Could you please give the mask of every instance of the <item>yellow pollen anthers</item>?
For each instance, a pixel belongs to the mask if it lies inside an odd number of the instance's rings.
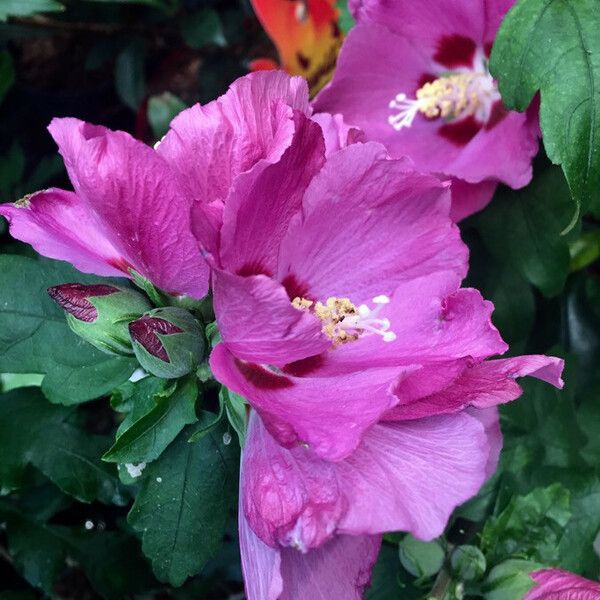
[[[416,93],[416,98],[410,98],[404,93],[397,94],[389,103],[389,108],[398,111],[387,119],[389,124],[398,131],[411,126],[416,116],[420,113],[430,120],[440,118],[448,120],[459,119],[472,115],[484,122],[489,118],[491,107],[495,101],[500,99],[496,84],[489,73],[477,70],[445,75],[431,82],[425,83]]]
[[[358,340],[362,335],[379,334],[385,342],[389,342],[396,339],[395,333],[389,331],[390,323],[387,318],[381,318],[377,315],[383,306],[391,301],[387,296],[382,295],[374,298],[375,309],[371,309],[366,305],[355,306],[348,298],[329,297],[324,304],[319,301],[315,302],[299,297],[292,299],[292,306],[298,310],[304,310],[309,311],[322,321],[323,325],[322,330],[332,341],[334,347]]]
[[[331,297],[326,300],[325,304],[319,301],[313,302],[304,298],[297,297],[292,301],[292,305],[299,310],[308,310],[312,309],[313,314],[323,322],[323,326],[322,330],[333,342],[335,346],[357,340],[360,335],[358,331],[350,332],[339,325],[348,317],[358,315],[358,310],[354,304],[347,298],[341,298]]]
[[[416,96],[419,105],[418,110],[428,118],[456,118],[468,110],[469,115],[476,111],[480,103],[478,94],[471,89],[473,83],[486,74],[475,72],[465,72],[442,77],[427,83],[416,92]]]

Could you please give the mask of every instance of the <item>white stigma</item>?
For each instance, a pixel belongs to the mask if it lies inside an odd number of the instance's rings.
[[[361,304],[358,308],[358,314],[346,316],[343,321],[339,324],[340,328],[350,332],[356,331],[364,335],[380,335],[384,342],[393,342],[396,338],[396,334],[390,330],[391,324],[389,319],[379,317],[379,313],[385,304],[389,304],[390,298],[385,295],[380,295],[373,298],[372,301],[376,306],[372,309],[365,304]]]
[[[398,113],[389,117],[388,122],[395,130],[399,131],[404,128],[411,126],[420,109],[419,101],[416,99],[409,99],[405,93],[399,93],[389,104],[389,108],[398,110]]]

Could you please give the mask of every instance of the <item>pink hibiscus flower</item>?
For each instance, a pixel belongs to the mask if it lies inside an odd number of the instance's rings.
[[[531,578],[536,582],[536,586],[529,591],[523,600],[600,600],[600,583],[591,581],[569,572],[558,569],[543,569],[530,574]]]
[[[533,106],[524,114],[505,110],[495,82],[488,70],[489,55],[498,27],[515,0],[397,0],[391,3],[380,0],[355,0],[351,5],[358,22],[343,45],[333,80],[317,97],[314,105],[318,110],[341,113],[346,121],[363,129],[368,139],[383,142],[393,156],[410,155],[418,170],[453,178],[453,219],[461,219],[484,207],[490,200],[499,181],[516,189],[525,186],[532,178],[531,160],[537,152],[539,132],[537,108]]]
[[[561,387],[562,360],[536,355],[486,362],[488,357],[505,352],[507,347],[490,321],[492,306],[474,289],[459,289],[467,269],[467,251],[450,217],[450,188],[436,177],[413,172],[406,160],[392,160],[379,143],[353,144],[326,157],[320,126],[297,112],[294,139],[278,161],[241,175],[222,209],[222,227],[214,262],[214,306],[223,341],[212,351],[211,366],[215,375],[224,384],[247,399],[253,407],[243,459],[241,482],[240,536],[248,600],[307,598],[360,598],[378,551],[382,531],[406,530],[425,540],[440,536],[454,507],[473,496],[496,466],[501,440],[495,406],[521,395],[515,378],[529,374]]]

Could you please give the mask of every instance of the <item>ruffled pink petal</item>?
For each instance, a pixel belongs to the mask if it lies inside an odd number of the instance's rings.
[[[352,145],[332,155],[308,188],[302,206],[302,213],[293,218],[281,247],[278,276],[281,281],[290,278],[299,282],[311,298],[323,300],[330,296],[347,297],[356,303],[362,303],[382,294],[391,294],[401,282],[443,270],[454,270],[460,277],[466,272],[466,251],[456,227],[448,218],[450,198],[449,189],[435,177],[414,173],[407,161],[390,160],[380,144],[369,143]]]
[[[378,420],[382,414],[394,406],[397,400],[388,390],[392,385],[413,370],[413,366],[367,369],[349,374],[344,377],[296,377],[283,373],[279,374],[268,368],[238,360],[226,348],[222,343],[213,350],[210,360],[212,370],[218,380],[229,388],[245,397],[261,416],[267,428],[280,444],[288,448],[302,444],[306,445],[316,454],[328,460],[337,461],[349,455],[358,445],[365,430]]]
[[[80,201],[86,205],[81,211],[93,213],[100,234],[116,249],[127,264],[166,292],[176,295],[185,294],[198,298],[204,297],[208,288],[208,266],[198,250],[197,243],[191,231],[190,216],[191,198],[177,182],[166,162],[150,148],[123,132],[113,132],[101,127],[91,126],[75,119],[55,119],[49,128],[57,142]]]
[[[359,24],[349,32],[339,56],[332,81],[318,94],[313,103],[315,110],[334,114],[339,113],[343,115],[345,122],[364,131],[365,139],[382,142],[394,158],[412,154],[414,144],[405,149],[400,134],[389,124],[388,119],[393,113],[389,106],[390,101],[399,93],[413,94],[423,85],[422,77],[432,72],[431,57],[419,46],[393,33],[386,27],[373,23]],[[431,137],[435,132],[438,125],[420,118],[418,124],[431,130],[420,130],[414,141],[415,145],[424,134],[425,139],[421,141],[422,148],[432,152]]]
[[[454,415],[435,417],[410,422],[377,424],[366,433],[359,448],[345,460],[337,464],[340,486],[345,489],[348,499],[348,511],[339,523],[338,531],[355,535],[388,531],[408,531],[420,539],[431,540],[442,533],[454,508],[476,494],[485,480],[490,449],[484,427],[479,420],[463,412]]]
[[[345,490],[339,489],[335,464],[324,461],[308,450],[299,446],[288,450],[279,445],[267,431],[256,412],[252,410],[244,449],[241,485],[244,490],[244,513],[250,525],[262,541],[272,546],[291,546],[303,552],[321,545],[334,534],[338,522],[346,509]]]
[[[32,195],[18,204],[0,204],[0,214],[7,218],[10,224],[10,232],[13,237],[29,244],[40,254],[55,259],[69,261],[80,271],[105,276],[121,276],[125,274],[127,265],[123,257],[115,247],[102,235],[94,213],[79,199],[75,193],[53,188]]]
[[[290,146],[276,164],[264,164],[238,177],[224,208],[221,241],[220,264],[226,270],[242,275],[272,275],[276,272],[279,246],[293,216],[299,210],[306,187],[323,165],[325,149],[321,128],[301,113],[295,112],[296,133]]]
[[[370,581],[372,569],[380,549],[381,536],[347,536],[339,535],[320,548],[304,554],[296,550],[289,548],[281,550],[281,574],[283,581],[283,593],[280,600],[361,600],[365,589]]]
[[[291,77],[281,71],[253,73],[238,79],[230,87],[226,94],[204,106],[198,104],[180,113],[173,121],[170,129],[160,144],[157,150],[188,185],[196,201],[207,203],[226,198],[236,177],[252,168],[260,161],[271,163],[278,161],[291,142],[295,129],[293,119],[293,109],[309,115],[308,92],[306,81],[299,77]]]
[[[450,215],[453,220],[457,222],[480,211],[488,205],[492,198],[498,185],[496,181],[483,181],[477,184],[468,183],[460,179],[453,178],[451,186],[452,204]]]
[[[421,277],[410,280],[398,286],[389,304],[383,307],[379,315],[390,320],[390,330],[396,334],[395,341],[385,342],[377,335],[366,336],[353,343],[346,344],[327,354],[320,366],[321,373],[335,374],[368,367],[418,363],[427,369],[422,372],[416,371],[405,382],[413,391],[410,395],[411,399],[417,398],[414,391],[424,383],[431,382],[431,371],[435,368],[439,369],[438,376],[446,376],[445,369],[449,367],[453,373],[457,370],[452,361],[468,361],[476,363],[491,356],[504,353],[508,347],[491,321],[493,306],[491,302],[484,300],[479,291],[466,287],[451,293],[457,286],[457,273],[441,271],[428,277]]]
[[[417,40],[420,46],[426,47],[432,54],[437,50],[441,39],[452,34],[466,37],[480,43],[486,41],[485,37],[488,11],[493,10],[494,16],[497,20],[497,5],[507,4],[506,0],[448,0],[442,3],[437,0],[420,0],[416,3],[412,0],[395,0],[391,2],[383,0],[351,0],[349,4],[354,15],[359,23],[373,22],[388,27],[394,32]]]
[[[281,564],[281,558],[280,549],[266,545],[253,531],[245,517],[243,509],[244,493],[244,488],[240,485],[240,499],[238,517],[239,536],[242,568],[244,577],[246,600],[279,600],[283,589],[283,583],[280,572]]]
[[[467,413],[481,422],[484,427],[488,442],[489,448],[489,453],[485,471],[486,480],[490,478],[495,472],[499,461],[500,455],[503,445],[503,437],[500,425],[498,407],[492,407],[483,409],[470,408],[466,409]]]
[[[283,286],[270,278],[263,275],[243,277],[215,269],[213,279],[214,306],[222,339],[229,350],[237,357],[246,361],[282,366],[289,362],[318,354],[328,349],[331,345],[330,340],[321,332],[322,324],[317,318],[305,311],[300,311],[293,307]]]
[[[312,120],[318,123],[322,130],[324,137],[326,149],[326,155],[328,156],[334,152],[354,143],[363,141],[364,135],[360,129],[347,125],[341,114],[332,115],[328,113],[318,113],[312,116]]]
[[[547,382],[559,388],[564,387],[561,375],[565,363],[562,359],[540,355],[532,355],[506,359],[486,361],[472,366],[466,366],[460,375],[446,387],[432,394],[415,400],[415,379],[422,375],[427,384],[430,378],[428,370],[413,373],[409,379],[406,391],[402,388],[405,382],[401,382],[393,389],[400,399],[400,404],[386,415],[386,419],[396,420],[417,419],[432,415],[456,412],[470,406],[478,408],[486,408],[509,402],[519,397],[523,390],[515,380],[517,377],[532,376]]]
[[[536,582],[536,586],[527,593],[524,600],[600,600],[600,583],[589,580],[572,573],[559,569],[543,569],[530,574],[530,577]]]

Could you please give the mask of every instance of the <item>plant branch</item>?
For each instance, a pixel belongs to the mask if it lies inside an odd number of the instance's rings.
[[[427,600],[444,600],[452,582],[452,578],[450,574],[449,570],[444,567],[438,574],[435,581],[432,589],[430,593],[427,598]]]

